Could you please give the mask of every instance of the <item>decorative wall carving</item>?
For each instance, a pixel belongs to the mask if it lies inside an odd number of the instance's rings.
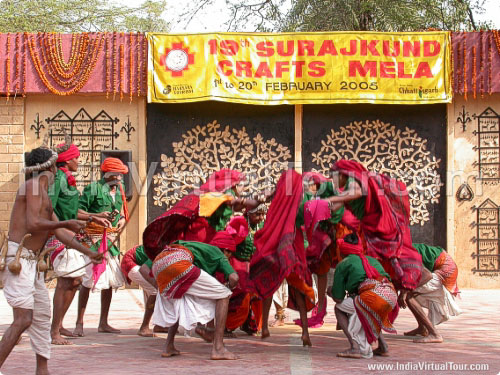
[[[113,118],[103,110],[93,117],[82,107],[75,115],[71,117],[62,110],[58,112],[55,116],[47,118],[45,121],[48,126],[49,136],[49,146],[52,147],[64,142],[65,131],[71,137],[72,141],[80,150],[80,166],[76,175],[77,186],[82,189],[87,184],[100,178],[100,155],[101,151],[115,149],[115,140],[120,135],[115,130],[115,125],[120,121],[117,117]]]
[[[477,245],[477,251],[471,255],[477,260],[476,268],[472,269],[474,273],[479,272],[485,275],[500,272],[500,240],[499,236],[500,224],[500,207],[490,199],[486,199],[479,207],[473,207],[477,215],[477,221],[471,224],[477,228],[477,236],[472,239]]]
[[[472,133],[477,136],[478,144],[473,150],[478,151],[478,161],[474,162],[473,165],[478,167],[479,178],[483,184],[490,185],[500,185],[500,116],[489,107],[476,117],[478,122],[477,130]]]
[[[418,136],[416,131],[407,127],[402,131],[389,123],[385,123],[379,120],[367,121],[355,121],[337,131],[333,129],[321,143],[321,147],[318,153],[312,153],[312,160],[322,173],[328,173],[331,164],[340,159],[357,160],[370,170],[386,174],[404,181],[409,191],[411,210],[410,224],[418,224],[422,225],[429,220],[429,205],[439,202],[440,194],[440,189],[443,184],[438,170],[441,160],[432,155],[426,145],[427,141]]]
[[[153,200],[156,206],[170,206],[195,188],[203,184],[208,176],[215,171],[225,168],[242,171],[249,175],[250,191],[255,192],[274,187],[282,170],[286,169],[287,163],[291,158],[291,153],[288,147],[282,145],[273,138],[265,140],[259,133],[251,140],[244,126],[240,131],[227,125],[223,127],[215,120],[203,126],[199,125],[192,128],[182,135],[182,140],[171,143],[176,157],[168,157],[164,154],[161,155],[161,165],[162,171],[153,176],[154,191]]]

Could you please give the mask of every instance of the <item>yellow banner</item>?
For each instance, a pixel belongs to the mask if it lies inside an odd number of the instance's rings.
[[[209,100],[254,104],[374,103],[383,104],[423,104],[451,102],[450,32],[387,33],[371,32],[331,32],[327,33],[224,33],[179,35],[148,33],[149,48],[148,61],[148,102],[176,103]]]

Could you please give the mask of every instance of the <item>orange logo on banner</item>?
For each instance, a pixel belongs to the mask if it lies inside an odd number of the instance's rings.
[[[184,70],[188,70],[190,65],[194,64],[194,53],[189,53],[189,47],[183,47],[183,43],[182,42],[178,43],[172,43],[172,48],[165,48],[165,54],[160,55],[160,65],[165,66],[165,70],[171,72],[173,77],[181,77]]]

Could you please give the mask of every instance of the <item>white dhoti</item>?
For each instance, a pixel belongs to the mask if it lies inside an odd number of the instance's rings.
[[[70,248],[66,248],[58,254],[53,261],[53,267],[56,278],[62,276],[69,278],[75,278],[84,276],[86,273],[86,269],[81,267],[85,265],[88,261],[86,256],[78,251]],[[67,274],[70,271],[72,273]],[[72,272],[74,270],[78,271]]]
[[[432,279],[425,284],[415,289],[415,292],[420,294],[416,297],[416,301],[423,307],[428,309],[428,316],[433,325],[437,325],[448,320],[450,315],[453,316],[457,316],[462,312],[454,300],[454,298],[448,290],[443,285],[441,280],[437,274],[432,273]]]
[[[365,333],[355,309],[354,303],[354,299],[350,297],[344,299],[341,303],[336,303],[336,308],[349,315],[349,319],[348,330],[354,342],[358,344],[362,357],[368,359],[373,357],[373,353],[372,348],[367,339]]]
[[[30,326],[26,331],[30,337],[31,345],[35,353],[45,358],[50,359],[51,345],[50,326],[51,312],[49,295],[45,285],[44,274],[37,271],[37,260],[34,253],[26,248],[22,250],[20,261],[22,267],[19,276],[9,272],[8,265],[2,273],[3,289],[5,297],[9,305],[13,308],[19,308],[33,310],[32,322]],[[8,244],[7,261],[7,265],[14,260],[19,244],[9,241]]]
[[[139,271],[141,267],[141,266],[137,265],[132,268],[127,275],[129,279],[137,284],[142,288],[146,295],[148,297],[152,295],[156,295],[157,294],[157,290],[150,282],[145,279]]]
[[[187,330],[190,330],[196,327],[197,323],[205,324],[214,319],[215,315],[216,300],[223,299],[231,296],[232,292],[202,269],[200,275],[181,298],[177,299],[173,299],[162,296],[156,300],[152,323],[162,327],[169,327],[178,322],[180,326]]]
[[[106,268],[99,278],[94,288],[94,282],[92,277],[93,273],[93,264],[91,263],[85,268],[86,272],[83,278],[82,285],[93,290],[93,292],[98,292],[105,289],[111,289],[109,288],[117,289],[125,285],[125,280],[122,272],[120,267],[119,256],[113,256],[108,252],[105,256],[106,264]],[[86,256],[86,263],[91,260]]]
[[[273,301],[279,305],[283,308],[286,308],[288,303],[288,285],[285,278],[280,286],[273,295]]]

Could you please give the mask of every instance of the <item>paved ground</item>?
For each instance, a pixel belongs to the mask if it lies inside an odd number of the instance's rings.
[[[124,332],[120,335],[100,334],[96,331],[99,309],[99,295],[92,295],[89,303],[85,328],[86,337],[73,340],[74,346],[53,346],[52,358],[49,363],[53,375],[78,374],[92,375],[117,374],[123,375],[149,374],[250,374],[289,374],[298,375],[336,373],[347,374],[404,374],[408,373],[469,374],[500,374],[500,290],[464,290],[459,303],[464,313],[439,327],[446,341],[442,344],[415,344],[408,338],[401,335],[387,335],[391,351],[391,357],[368,360],[353,360],[337,358],[336,353],[346,348],[347,341],[340,331],[335,331],[335,318],[333,314],[333,303],[329,304],[326,323],[322,328],[312,330],[313,349],[302,348],[300,341],[300,329],[291,324],[271,330],[271,337],[264,341],[257,337],[250,337],[239,331],[239,338],[226,340],[228,348],[242,357],[239,361],[219,362],[208,360],[210,345],[197,338],[178,336],[176,340],[181,356],[167,359],[159,357],[165,341],[164,336],[153,338],[141,338],[135,334],[142,318],[142,293],[138,290],[119,290],[113,297],[110,318],[110,323]],[[16,347],[1,370],[6,375],[34,373],[35,359],[27,336],[23,336],[21,343]],[[0,291],[0,335],[6,330],[12,318],[12,313]],[[395,323],[399,333],[414,328],[415,323],[409,312],[404,309]],[[73,329],[76,313],[76,306],[74,302],[67,317],[65,326]],[[488,370],[473,371],[468,365],[488,365]],[[370,366],[393,366],[392,370],[388,367],[370,368]]]

